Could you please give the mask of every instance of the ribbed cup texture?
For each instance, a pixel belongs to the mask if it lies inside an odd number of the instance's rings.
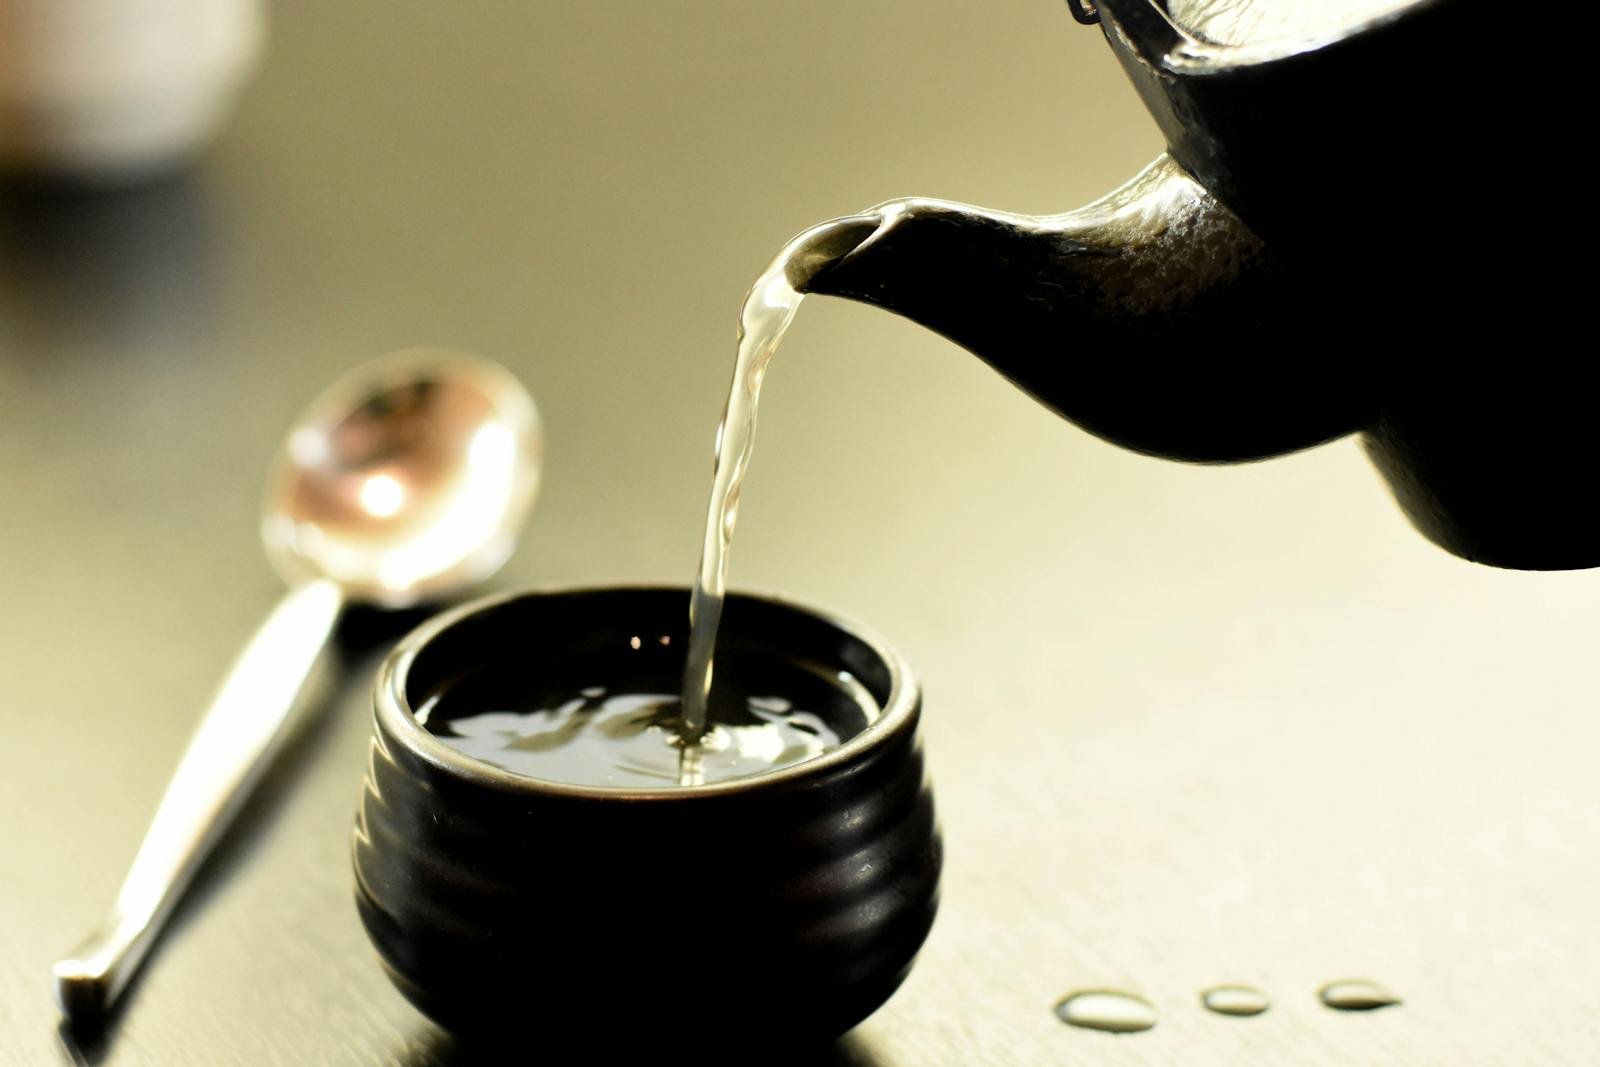
[[[581,1036],[591,1047],[645,1044],[667,1050],[685,1025],[705,1025],[707,1035],[788,1041],[826,1040],[853,1026],[887,999],[907,972],[935,916],[941,852],[913,706],[869,733],[875,740],[818,773],[748,780],[738,789],[677,796],[594,795],[440,764],[409,722],[396,729],[380,707],[354,843],[358,911],[396,985],[424,1012],[461,1035],[541,1041]],[[871,648],[833,623],[789,605],[743,597],[731,601],[726,619],[765,640],[827,635],[857,670]],[[637,626],[642,610],[669,620],[687,603],[682,590],[646,589],[560,595],[604,595],[615,618]],[[458,624],[493,632],[485,623],[525,624],[543,610],[559,618],[561,606],[534,595],[492,605]],[[888,693],[888,668],[860,675],[882,698]],[[454,641],[492,655],[498,641]],[[431,670],[424,648],[411,666],[416,674]],[[915,702],[914,682],[905,677],[901,691]],[[456,624],[441,636],[463,638]]]

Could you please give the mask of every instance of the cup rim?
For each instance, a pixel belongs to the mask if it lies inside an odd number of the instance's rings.
[[[435,615],[404,636],[380,665],[374,688],[375,716],[380,732],[404,744],[410,752],[438,770],[470,783],[512,793],[659,803],[738,794],[801,783],[856,762],[914,727],[920,714],[920,683],[908,659],[874,630],[830,610],[818,608],[778,593],[732,589],[728,595],[758,600],[822,620],[866,645],[886,666],[891,684],[879,715],[836,748],[815,757],[765,773],[699,785],[650,788],[581,785],[523,775],[462,753],[419,724],[405,692],[405,683],[415,659],[427,645],[450,628],[478,614],[523,599],[624,592],[651,593],[666,592],[683,593],[686,611],[690,588],[671,584],[628,583],[524,588],[481,597]]]

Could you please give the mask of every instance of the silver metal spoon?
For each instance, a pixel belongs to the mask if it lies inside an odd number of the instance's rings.
[[[83,1020],[106,1011],[124,990],[207,853],[236,814],[289,732],[286,726],[347,602],[403,607],[446,595],[492,574],[506,559],[538,492],[543,432],[534,402],[514,377],[493,362],[461,354],[415,348],[355,368],[312,403],[286,438],[273,467],[263,505],[262,534],[270,559],[292,588],[235,661],[179,764],[110,912],[93,934],[54,967],[57,1000],[68,1019]]]

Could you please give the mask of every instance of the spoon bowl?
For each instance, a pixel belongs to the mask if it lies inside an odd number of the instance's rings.
[[[391,607],[406,607],[465,587],[490,575],[506,560],[537,491],[543,451],[538,415],[532,400],[514,377],[496,364],[463,354],[413,348],[365,364],[317,398],[285,440],[270,474],[263,505],[262,536],[272,563],[291,585],[325,576],[338,584],[351,598]]]

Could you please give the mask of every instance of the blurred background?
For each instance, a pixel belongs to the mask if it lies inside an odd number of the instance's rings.
[[[1050,0],[622,4],[284,0],[267,8],[167,4],[147,35],[205,9],[222,21],[162,54],[222,57],[183,76],[213,103],[142,142],[50,141],[94,175],[71,184],[15,174],[0,186],[0,722],[0,806],[9,812],[0,871],[0,1063],[421,1064],[473,1062],[409,1007],[379,971],[352,904],[347,841],[366,752],[373,648],[350,656],[321,715],[277,770],[187,904],[101,1047],[80,1049],[58,1036],[47,970],[108,904],[193,724],[232,656],[282,590],[256,539],[260,485],[282,431],[323,384],[364,357],[421,343],[476,350],[506,363],[533,392],[546,418],[547,466],[539,509],[498,587],[691,578],[741,294],[794,231],[893,196],[926,195],[1024,212],[1064,211],[1109,191],[1161,151],[1158,136],[1099,35]],[[1059,421],[955,346],[878,311],[822,298],[807,303],[772,371],[733,564],[734,586],[781,590],[863,619],[895,640],[925,672],[928,742],[949,852],[943,913],[909,983],[836,1052],[836,1062],[898,1067],[980,1064],[1580,1063],[1600,1042],[1596,847],[1600,842],[1591,638],[1600,620],[1596,574],[1491,572],[1448,556],[1411,532],[1352,440],[1260,465],[1194,469],[1122,453]],[[12,162],[37,157],[50,121],[85,128],[90,88],[35,91],[25,44],[46,7],[0,0],[0,96]],[[1051,1010],[1071,990],[1109,986],[1142,994],[1160,1013],[1155,1030],[1120,1036],[1066,1028]],[[1406,1003],[1368,1016],[1328,1012],[1315,989],[1344,976],[1382,980]],[[1273,997],[1269,1013],[1241,1021],[1201,1011],[1201,988],[1246,981]]]

